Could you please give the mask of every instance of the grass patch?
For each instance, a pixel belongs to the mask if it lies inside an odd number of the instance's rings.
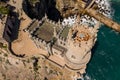
[[[0,6],[0,14],[8,14],[9,13],[9,9],[3,6]]]

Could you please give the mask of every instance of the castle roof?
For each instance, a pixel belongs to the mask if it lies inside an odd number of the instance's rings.
[[[54,28],[53,28],[55,25],[49,23],[49,22],[46,21],[44,22],[43,23],[40,27],[34,34],[35,35],[37,35],[37,37],[42,39],[48,42],[49,41],[51,41],[53,37]]]
[[[67,49],[66,48],[61,46],[57,44],[56,44],[52,46],[54,47],[53,48],[58,50],[62,52],[63,53],[67,51]]]
[[[61,33],[60,36],[65,39],[67,38],[69,31],[70,27],[65,27]]]
[[[45,18],[46,19],[44,19],[40,21],[37,20],[33,21],[33,23],[27,28],[29,32],[30,31],[35,31],[31,34],[34,36],[36,36],[36,37],[45,41],[48,42],[52,40],[54,36],[54,26],[56,29],[57,34],[59,30],[60,30],[59,25],[54,22],[49,20]]]

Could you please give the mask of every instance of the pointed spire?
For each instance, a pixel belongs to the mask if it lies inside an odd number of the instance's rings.
[[[61,23],[59,18],[58,23],[59,28],[62,28]]]
[[[59,26],[61,22],[60,23],[60,18],[58,21]]]
[[[54,37],[56,37],[56,27],[52,27],[54,28]]]
[[[46,18],[44,19],[47,19],[47,15],[46,12],[44,17]]]

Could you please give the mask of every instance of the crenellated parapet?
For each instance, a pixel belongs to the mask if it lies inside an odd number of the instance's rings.
[[[31,38],[34,42],[37,48],[40,49],[44,50],[48,52],[48,56],[45,58],[49,58],[47,59],[50,60],[54,62],[58,65],[62,65],[62,67],[69,69],[67,70],[78,71],[82,71],[79,73],[85,73],[86,64],[89,62],[91,55],[91,50],[94,45],[96,40],[97,40],[97,33],[99,24],[95,25],[97,26],[91,27],[87,25],[79,24],[78,22],[74,24],[74,25],[70,27],[71,26],[63,26],[60,21],[56,22],[53,21],[48,19],[46,15],[40,20],[33,20],[26,30],[29,34]],[[58,63],[57,59],[55,61],[54,58],[57,58],[61,60],[65,62],[63,63]]]

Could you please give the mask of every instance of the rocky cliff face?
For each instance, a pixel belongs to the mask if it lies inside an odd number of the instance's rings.
[[[33,4],[34,3],[32,3],[28,0],[24,0],[23,4],[23,8],[27,15],[31,18],[41,19],[45,14],[46,13],[49,19],[56,21],[58,21],[58,20],[63,18],[60,16],[60,12],[56,9],[56,1],[54,0],[40,0],[37,2]]]

